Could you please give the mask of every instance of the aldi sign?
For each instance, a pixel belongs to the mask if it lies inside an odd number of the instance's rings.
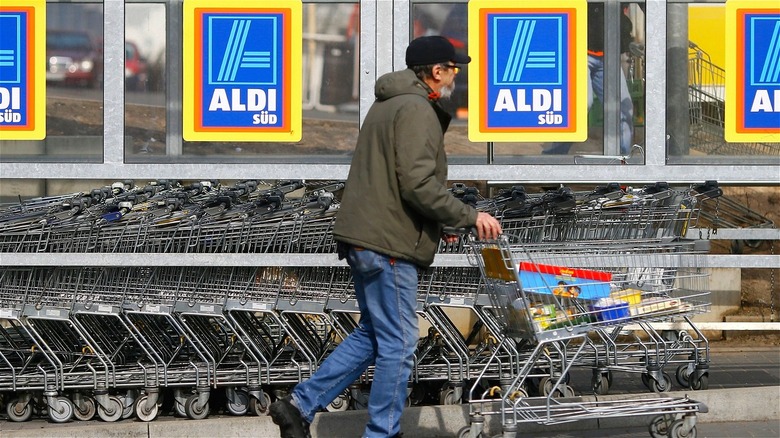
[[[301,0],[278,0],[273,7],[261,7],[257,1],[231,1],[185,0],[184,55],[185,76],[184,85],[184,138],[189,141],[299,141],[301,137],[302,114],[301,79]]]
[[[469,138],[473,141],[584,141],[587,137],[587,62],[587,20],[586,1],[547,1],[540,7],[538,2],[528,2],[528,7],[517,1],[486,0],[469,2],[469,46],[474,60],[469,71]]]
[[[0,140],[42,140],[45,136],[45,72],[43,63],[45,56],[45,19],[46,5],[45,0],[22,1],[4,0],[0,6]]]
[[[725,139],[731,142],[758,142],[763,143],[780,142],[780,4],[775,0],[757,0],[741,1],[729,0],[726,5],[727,9],[727,46],[726,122]]]

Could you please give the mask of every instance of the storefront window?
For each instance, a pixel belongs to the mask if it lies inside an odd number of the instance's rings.
[[[725,94],[726,62],[726,36],[724,32],[713,32],[712,29],[725,29],[726,11],[725,3],[669,3],[667,7],[667,63],[668,67],[667,84],[667,154],[671,161],[686,156],[717,161],[720,156],[751,156],[780,157],[780,143],[743,143],[727,142],[724,135],[726,98]]]
[[[46,66],[46,136],[44,140],[0,140],[0,158],[4,161],[39,161],[43,159],[53,161],[101,161],[103,153],[103,6],[99,3],[47,3],[46,14],[46,54],[39,61]]]
[[[358,3],[303,3],[302,77],[303,121],[301,142],[292,143],[276,142],[188,141],[172,138],[170,126],[171,109],[166,112],[166,93],[165,73],[172,74],[170,65],[166,67],[164,34],[157,35],[165,26],[165,10],[162,5],[146,4],[128,4],[126,11],[126,31],[129,43],[134,43],[146,65],[146,81],[137,80],[129,81],[131,72],[126,69],[126,105],[125,114],[126,134],[129,140],[126,146],[128,162],[266,162],[270,161],[323,162],[347,162],[356,142],[359,122],[359,102],[358,48],[360,11]]]
[[[632,3],[612,4],[620,8],[619,17],[620,23],[614,27],[621,30],[619,61],[614,65],[621,70],[614,77],[620,81],[621,96],[621,118],[626,120],[618,131],[619,142],[624,143],[621,152],[615,148],[615,154],[631,153],[633,144],[643,146],[645,137],[644,124],[644,43],[645,39],[644,4]],[[599,71],[605,64],[604,55],[594,56],[589,64],[592,79],[589,85],[594,92],[588,116],[588,139],[584,142],[563,144],[520,142],[498,142],[491,145],[488,152],[491,160],[497,163],[511,163],[523,157],[545,155],[552,161],[561,161],[563,156],[592,155],[605,155],[604,126],[604,106],[599,96],[604,96],[603,74]],[[427,3],[419,2],[413,6],[412,37],[434,34],[439,34],[448,38],[457,49],[468,53],[468,3]],[[468,115],[468,68],[464,68],[459,75],[456,84],[456,92],[446,106],[455,119],[445,139],[446,147],[454,162],[477,162],[485,159],[485,143],[469,143],[466,122]],[[606,35],[604,25],[605,3],[592,1],[589,5],[589,41],[597,45],[592,52],[603,52]],[[642,162],[642,149],[633,148],[633,162]]]

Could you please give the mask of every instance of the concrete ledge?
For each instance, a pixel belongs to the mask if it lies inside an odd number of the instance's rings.
[[[213,416],[205,420],[189,420],[165,417],[146,424],[137,420],[127,420],[114,423],[107,423],[96,420],[88,422],[73,422],[65,424],[53,424],[37,420],[24,423],[0,422],[0,436],[31,437],[97,438],[102,437],[116,438],[133,437],[159,438],[166,437],[278,437],[278,430],[269,417],[245,416],[241,417]],[[709,412],[698,416],[698,422],[732,422],[775,421],[780,419],[780,387],[775,386],[756,387],[668,393],[673,397],[681,397],[685,395],[708,406]],[[402,430],[407,437],[414,438],[452,437],[469,424],[469,406],[465,405],[416,407],[405,409],[402,421]],[[367,411],[347,411],[334,413],[324,413],[317,416],[311,428],[313,438],[359,437],[368,417]],[[523,433],[602,429],[621,427],[648,426],[649,418],[644,416],[580,421],[550,426],[528,423],[521,425]],[[501,420],[499,415],[490,415],[485,420],[485,436],[501,434]],[[600,396],[598,400],[614,400],[628,397],[633,398],[656,397],[652,394],[627,394],[611,396]],[[582,397],[594,401],[594,396]]]

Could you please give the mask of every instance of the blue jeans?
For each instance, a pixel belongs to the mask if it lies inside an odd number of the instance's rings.
[[[364,432],[364,437],[390,437],[400,433],[400,417],[407,399],[407,387],[413,364],[413,357],[419,337],[418,321],[416,311],[417,281],[417,268],[414,264],[382,255],[366,249],[353,248],[348,251],[347,262],[351,267],[360,314],[359,326],[331,353],[311,377],[295,386],[291,395],[305,419],[311,423],[315,414],[336,398],[373,363],[375,368],[368,404],[369,421]]]
[[[622,71],[619,72],[620,80],[620,154],[627,155],[630,151],[633,144],[633,105],[625,76]],[[604,65],[602,57],[588,55],[588,68],[590,76],[590,80],[588,90],[588,108],[590,108],[593,102],[593,94],[595,94],[604,105]],[[554,142],[550,148],[543,150],[543,154],[567,154],[571,147],[572,143],[564,142]]]

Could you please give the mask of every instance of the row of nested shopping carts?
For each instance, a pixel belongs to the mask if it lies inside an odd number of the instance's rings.
[[[484,403],[512,402],[506,429],[520,421],[572,421],[584,415],[568,403],[550,404],[573,397],[569,370],[576,366],[594,370],[590,388],[598,395],[609,392],[613,371],[639,374],[647,388],[658,394],[671,389],[670,367],[682,387],[706,390],[709,358],[708,342],[689,317],[709,309],[701,243],[679,239],[696,219],[701,204],[721,193],[715,182],[697,186],[677,188],[661,183],[634,189],[612,184],[578,192],[566,187],[541,193],[526,193],[523,187],[510,187],[486,199],[474,188],[455,184],[451,191],[463,201],[500,218],[506,234],[502,253],[530,265],[509,269],[517,278],[502,278],[524,297],[518,303],[500,300],[506,292],[484,268],[485,243],[468,238],[439,247],[442,255],[462,255],[469,263],[437,266],[419,274],[418,315],[430,326],[419,340],[410,387],[409,402],[421,403],[434,393],[440,403],[474,402],[480,416],[491,412]],[[231,414],[264,413],[271,398],[310,375],[334,347],[356,327],[357,308],[349,270],[345,265],[284,267],[162,266],[2,267],[0,274],[0,350],[0,388],[9,418],[20,422],[38,414],[57,422],[98,417],[109,422],[135,415],[146,422],[155,418],[166,402],[178,415],[204,419],[218,400]],[[6,252],[195,253],[334,253],[331,230],[342,182],[317,183],[244,181],[225,187],[214,181],[183,185],[160,180],[142,187],[125,182],[87,192],[14,203],[0,209],[0,251]],[[696,412],[698,404],[655,398],[633,410],[622,405],[608,409],[613,415],[666,414],[654,425],[656,434],[672,430],[669,418]],[[365,407],[372,369],[327,408],[333,410]],[[693,334],[657,332],[651,321],[684,320]],[[508,308],[526,312],[521,331]],[[526,408],[525,402],[546,399],[546,409]],[[604,415],[603,410],[578,402],[585,413]],[[464,313],[473,326],[461,328]]]

